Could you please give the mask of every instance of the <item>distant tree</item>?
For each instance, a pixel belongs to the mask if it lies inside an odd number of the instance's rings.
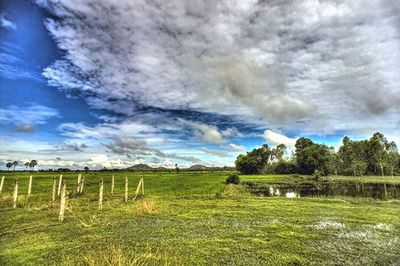
[[[266,170],[266,167],[273,157],[273,152],[266,143],[262,147],[254,149],[250,152],[245,155],[242,154],[238,156],[235,162],[236,169],[243,174],[257,174],[261,173]]]
[[[357,141],[352,140],[346,136],[343,140],[342,145],[339,149],[337,156],[339,157],[340,165],[340,169],[344,174],[348,174],[356,176],[361,175],[368,172],[369,169],[371,169],[371,163],[369,159],[369,143],[367,140]]]
[[[246,155],[241,154],[241,155],[238,156],[235,162],[236,168],[242,174],[258,174],[259,172],[259,167],[257,159],[253,157]]]
[[[25,162],[25,164],[24,164],[26,168],[27,170],[28,168],[30,163],[29,162]]]
[[[388,142],[387,140],[382,133],[377,132],[372,135],[369,141],[370,147],[369,151],[370,153],[369,155],[373,161],[375,168],[379,167],[380,168],[382,177],[384,178],[384,158],[387,151]]]
[[[275,159],[279,161],[280,162],[284,161],[284,156],[286,153],[286,149],[287,149],[286,145],[282,144],[278,144],[273,150],[272,148],[271,155],[271,160],[273,160]]]
[[[340,170],[341,164],[340,158],[338,153],[336,153],[334,148],[333,147],[329,149],[330,157],[329,155],[328,167],[329,173],[333,173],[337,176]]]
[[[287,161],[283,160],[278,162],[273,166],[273,168],[272,173],[281,174],[291,174],[296,173],[297,167],[297,165],[292,161]]]
[[[87,172],[89,172],[89,167],[85,166],[87,167],[84,167],[84,171]]]
[[[37,164],[37,160],[31,160],[30,165],[32,168],[34,172],[34,168]]]
[[[397,150],[397,145],[393,141],[387,143],[386,148],[387,152],[385,154],[383,159],[384,163],[384,164],[389,170],[393,179],[394,176],[394,172],[397,167],[398,167],[399,163],[400,157]]]
[[[180,170],[177,163],[176,162],[175,167],[176,173],[179,173],[180,171]]]
[[[13,161],[12,165],[13,163],[13,167],[14,169],[13,170],[15,171],[15,167],[19,164],[18,161]]]
[[[302,137],[304,138],[300,138],[296,141],[295,148],[296,148],[295,153],[299,173],[306,174],[313,174],[317,172],[322,175],[326,175],[329,173],[328,168],[328,164],[330,155],[329,148],[325,145],[313,143],[310,139]]]
[[[9,172],[10,169],[13,165],[13,163],[9,162],[6,164],[6,168],[7,166]]]
[[[355,159],[356,160],[352,160],[351,165],[351,169],[355,177],[356,176],[361,176],[366,172],[367,168],[367,164],[365,160],[361,160]]]

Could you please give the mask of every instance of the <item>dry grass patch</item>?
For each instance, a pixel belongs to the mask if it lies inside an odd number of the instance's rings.
[[[138,203],[137,208],[138,211],[143,214],[155,214],[156,212],[156,203],[153,201],[143,201]]]
[[[131,265],[174,265],[181,264],[175,256],[170,256],[164,252],[147,247],[145,251],[140,252],[136,252],[130,249],[124,249],[119,246],[114,246],[114,245],[104,250],[100,251],[96,254],[89,254],[83,257],[83,265],[94,266],[112,266],[116,265],[120,266]]]

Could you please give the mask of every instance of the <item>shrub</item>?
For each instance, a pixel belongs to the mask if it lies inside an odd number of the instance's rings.
[[[240,183],[240,179],[238,173],[231,173],[228,178],[227,178],[225,183],[228,184],[238,184]]]

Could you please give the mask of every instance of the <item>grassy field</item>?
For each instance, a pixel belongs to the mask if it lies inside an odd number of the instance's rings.
[[[66,217],[62,224],[58,220],[59,202],[51,203],[51,193],[53,173],[34,173],[32,197],[26,199],[29,173],[16,173],[20,182],[20,193],[18,209],[11,209],[11,202],[14,174],[7,174],[4,188],[0,198],[0,265],[189,265],[400,265],[400,200],[383,201],[364,198],[267,198],[251,196],[241,185],[224,185],[228,173],[223,172],[207,173],[115,173],[115,194],[110,196],[110,183],[112,172],[85,173],[85,191],[83,195],[73,195],[68,199]],[[146,195],[135,202],[122,203],[124,176],[129,176],[130,198],[142,174],[144,175]],[[99,178],[103,178],[105,199],[102,212],[98,210],[97,199]],[[261,176],[240,176],[244,180],[272,180],[287,179],[288,176],[265,175]],[[77,173],[66,173],[67,191],[72,193],[76,187]],[[381,181],[382,177],[364,177],[362,181],[369,182]],[[400,183],[400,177],[386,177],[387,181]],[[334,179],[342,179],[350,177],[330,177]]]

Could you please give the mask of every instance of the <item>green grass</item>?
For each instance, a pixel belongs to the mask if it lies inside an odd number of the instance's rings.
[[[17,209],[10,208],[14,174],[6,174],[6,181],[0,200],[0,265],[119,265],[228,265],[397,265],[400,261],[400,200],[382,201],[364,198],[264,198],[251,196],[239,185],[225,186],[224,182],[228,174],[219,172],[209,173],[116,173],[115,194],[110,196],[110,178],[112,173],[86,173],[85,193],[68,199],[65,222],[58,222],[58,201],[51,204],[52,173],[34,173],[33,195],[26,201],[26,195],[29,173],[16,173],[20,181],[19,205]],[[122,203],[124,176],[129,176],[131,197],[139,180],[144,175],[146,195],[136,202]],[[102,211],[97,210],[97,194],[99,177],[104,179],[105,200]],[[261,175],[240,177],[247,180],[285,180],[289,176]],[[64,174],[68,191],[72,192],[76,186],[77,173]],[[372,182],[380,177],[366,177],[365,182]],[[151,211],[145,209],[149,205],[153,207]],[[397,176],[394,181],[400,182]]]

